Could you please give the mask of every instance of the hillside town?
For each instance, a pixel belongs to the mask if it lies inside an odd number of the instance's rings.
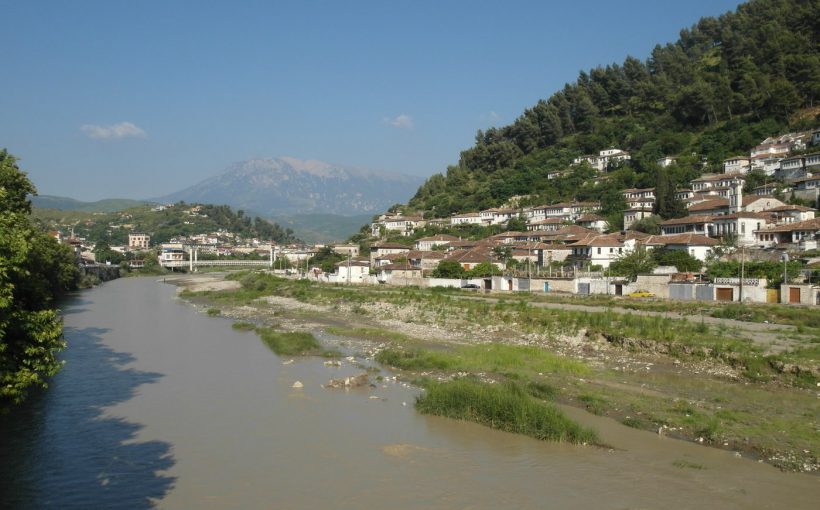
[[[627,207],[623,212],[623,228],[615,230],[600,213],[600,202],[574,201],[519,207],[522,197],[512,197],[505,206],[435,218],[421,212],[414,214],[397,211],[379,215],[357,241],[324,244],[278,243],[257,237],[246,237],[224,228],[204,233],[174,236],[163,242],[152,242],[152,233],[133,230],[132,215],[121,213],[118,222],[109,224],[107,232],[128,230],[127,243],[102,247],[79,236],[52,231],[52,236],[72,245],[83,265],[116,264],[127,270],[141,270],[148,265],[181,270],[242,260],[282,272],[329,283],[478,288],[490,291],[556,292],[682,299],[820,304],[820,285],[817,274],[820,267],[820,218],[816,217],[820,187],[820,153],[810,150],[820,146],[820,130],[767,138],[745,155],[725,159],[722,173],[704,173],[674,193],[686,208],[686,215],[665,220],[656,215],[656,188],[621,190]],[[623,274],[623,261],[643,251],[686,254],[685,267],[668,264],[648,266],[634,274]],[[616,165],[630,164],[630,153],[614,148],[575,158],[571,165],[590,165],[601,178]],[[191,226],[207,216],[201,205],[165,204],[151,207],[153,215],[178,208],[185,218],[182,225]],[[758,262],[783,266],[778,281],[745,272],[746,265]],[[706,271],[707,265],[722,260],[740,262],[737,274],[715,276]],[[766,175],[766,182],[744,194],[747,179],[754,172]],[[788,261],[801,264],[797,274],[789,276]],[[672,157],[658,159],[659,168],[676,164]]]
[[[686,206],[686,216],[657,221],[658,233],[647,233],[635,228],[654,215],[656,196],[654,188],[622,190],[628,208],[623,211],[623,230],[614,231],[599,213],[602,204],[595,202],[567,202],[517,208],[513,199],[507,206],[437,218],[396,213],[383,215],[371,224],[371,236],[380,238],[413,237],[418,231],[445,230],[468,226],[487,227],[517,224],[521,228],[470,241],[447,235],[418,238],[412,249],[401,242],[373,243],[369,262],[379,282],[416,281],[433,272],[440,260],[457,261],[466,272],[483,263],[491,264],[505,276],[492,276],[478,283],[483,289],[536,290],[621,295],[641,291],[663,298],[798,302],[820,305],[820,288],[810,275],[818,266],[820,219],[815,217],[820,195],[820,152],[810,151],[820,146],[820,130],[768,137],[746,154],[725,159],[721,173],[708,173],[692,180],[687,188],[677,189],[674,196]],[[638,275],[632,282],[608,275],[609,267],[638,248],[684,252],[704,265],[721,257],[746,262],[806,259],[804,275],[781,292],[765,292],[771,282],[743,275],[706,282],[695,272],[681,273],[674,267],[659,267],[650,275]],[[629,152],[614,148],[574,159],[573,165],[588,164],[603,176],[613,166],[630,161]],[[744,195],[744,186],[751,172],[762,173],[768,181]],[[659,168],[676,163],[672,157],[658,159]],[[539,281],[536,289],[530,280],[546,276],[555,281]],[[572,278],[572,284],[554,280],[556,273],[563,279]],[[342,270],[334,279],[343,281],[347,278]],[[714,287],[708,291],[697,289],[704,286]],[[749,286],[763,290],[754,293]]]

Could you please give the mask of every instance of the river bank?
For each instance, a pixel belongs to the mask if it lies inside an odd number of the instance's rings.
[[[747,332],[718,323],[697,323],[662,317],[635,317],[608,310],[588,311],[537,309],[517,300],[463,300],[461,295],[414,289],[392,289],[321,286],[283,280],[269,288],[255,280],[225,279],[223,275],[193,275],[173,280],[180,288],[180,296],[205,309],[215,310],[227,317],[295,331],[319,331],[357,342],[371,359],[388,350],[422,349],[452,351],[460,346],[497,344],[530,347],[549,351],[586,367],[583,374],[558,370],[526,373],[508,366],[473,372],[477,377],[494,382],[522,378],[555,388],[556,401],[663,436],[698,442],[788,470],[818,473],[820,450],[818,428],[819,411],[817,388],[811,379],[801,379],[791,374],[779,374],[752,364],[763,357],[759,344],[744,338]],[[444,370],[421,366],[402,372],[408,382],[421,376],[443,381],[470,370]]]

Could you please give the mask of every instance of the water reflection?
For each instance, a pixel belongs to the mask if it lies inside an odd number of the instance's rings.
[[[53,380],[48,391],[35,395],[25,406],[6,416],[0,417],[0,507],[18,509],[61,508],[118,508],[139,509],[152,507],[152,501],[163,497],[173,486],[174,478],[161,473],[174,465],[171,444],[159,441],[133,442],[142,425],[121,419],[104,416],[104,408],[132,398],[138,387],[158,381],[162,375],[124,367],[133,361],[132,355],[116,352],[103,344],[101,338],[108,330],[96,328],[66,329],[65,333],[70,345],[63,357],[67,364]]]

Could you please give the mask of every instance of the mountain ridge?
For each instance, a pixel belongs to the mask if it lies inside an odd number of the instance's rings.
[[[268,217],[287,216],[306,214],[332,214],[344,216],[353,216],[378,213],[396,203],[406,202],[415,189],[423,182],[425,178],[331,164],[316,160],[301,160],[287,156],[279,158],[253,159],[234,163],[220,173],[181,190],[153,199],[159,202],[172,202],[223,203],[239,209],[252,209]]]

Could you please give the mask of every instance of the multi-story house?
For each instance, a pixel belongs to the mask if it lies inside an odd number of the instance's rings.
[[[663,235],[690,233],[706,236],[710,236],[712,231],[712,215],[694,215],[685,217],[666,220],[661,223],[661,230]]]
[[[723,161],[723,170],[725,174],[744,174],[748,173],[751,167],[751,158],[743,156],[734,156]]]
[[[459,240],[457,237],[444,234],[439,234],[437,235],[431,236],[418,239],[415,244],[415,249],[419,251],[430,251],[439,246],[446,246],[455,241]]]
[[[776,171],[774,176],[782,180],[791,181],[805,177],[806,177],[805,158],[802,156],[797,156],[780,160],[780,168]]]
[[[670,166],[676,162],[675,158],[668,156],[666,156],[657,160],[656,159],[656,164],[662,168],[664,168]]]
[[[479,212],[475,212],[473,213],[464,213],[451,216],[450,221],[450,225],[478,225],[482,224],[482,219]]]
[[[131,250],[138,250],[145,249],[149,248],[150,244],[150,235],[143,233],[129,233],[128,238],[128,248]]]
[[[510,208],[493,208],[480,211],[479,216],[483,224],[488,225],[494,225],[503,224],[509,221],[509,220],[518,216],[518,210]]]
[[[765,214],[753,212],[740,212],[736,213],[712,217],[712,224],[714,229],[712,237],[717,237],[724,238],[731,237],[735,238],[738,246],[751,246],[757,243],[755,232],[762,229],[768,224],[769,216]]]
[[[759,244],[765,247],[770,247],[778,245],[793,244],[800,248],[801,241],[810,240],[817,241],[820,237],[820,218],[816,218],[804,221],[789,223],[778,225],[768,227],[755,232],[756,237]]]
[[[604,172],[612,166],[617,163],[631,159],[629,152],[615,148],[599,151],[599,155],[586,155],[578,157],[573,160],[573,164],[588,163],[599,172]]]
[[[624,211],[624,229],[628,229],[635,223],[643,219],[653,215],[652,208],[638,207],[632,207]]]

